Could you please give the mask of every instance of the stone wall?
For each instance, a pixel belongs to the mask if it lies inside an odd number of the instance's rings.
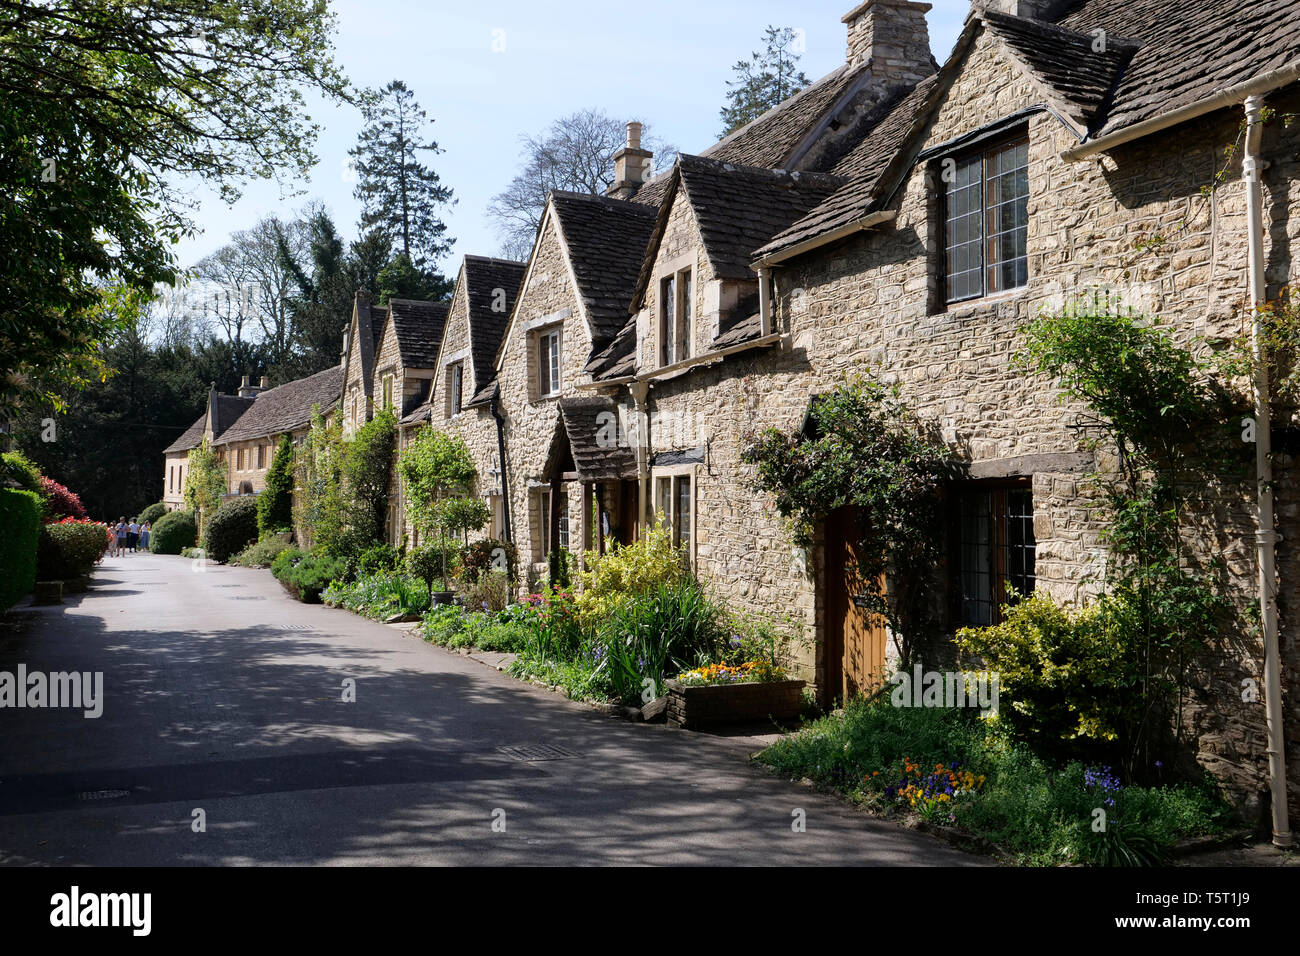
[[[1058,154],[1076,140],[1046,111],[1029,115],[1028,285],[1010,292],[946,308],[940,298],[939,171],[916,166],[893,199],[894,225],[835,243],[795,260],[777,273],[777,327],[790,335],[782,348],[742,354],[652,387],[650,412],[697,416],[705,425],[706,460],[696,468],[697,572],[718,594],[738,606],[775,615],[791,612],[818,639],[824,632],[822,555],[797,553],[771,503],[751,490],[752,471],[738,460],[746,433],[769,424],[788,431],[799,427],[811,396],[864,372],[899,386],[908,405],[972,466],[1029,476],[1033,485],[1038,584],[1062,601],[1085,601],[1095,592],[1104,554],[1087,484],[1077,469],[1052,466],[1079,454],[1083,408],[1060,402],[1052,382],[1022,372],[1013,362],[1024,323],[1091,288],[1108,289],[1126,304],[1173,328],[1178,339],[1202,350],[1243,330],[1239,305],[1246,287],[1245,214],[1239,162],[1225,158],[1225,147],[1237,138],[1241,114],[1228,111],[1080,164],[1067,164]],[[1184,711],[1185,726],[1197,738],[1197,760],[1228,783],[1248,808],[1266,785],[1263,703],[1241,701],[1241,679],[1253,675],[1262,687],[1262,645],[1250,635],[1234,635],[1209,653]],[[938,145],[1041,102],[1041,96],[982,34],[926,133],[926,146]],[[1223,559],[1230,593],[1244,609],[1254,596],[1252,486],[1227,481],[1203,490],[1206,511],[1193,530],[1199,560]],[[1287,210],[1296,207],[1295,132],[1274,127],[1266,148],[1280,158],[1266,175],[1270,213],[1269,278],[1274,287],[1294,276],[1290,249],[1300,229]],[[1284,548],[1281,561],[1285,682],[1295,686],[1295,626],[1289,616],[1300,587],[1296,556]],[[1300,781],[1300,722],[1294,700],[1289,707],[1290,775]],[[817,680],[824,664],[817,644],[796,653],[795,673]],[[1300,497],[1289,477],[1277,505],[1283,515],[1300,513]],[[1136,240],[1158,234],[1167,240],[1145,254],[1133,248]],[[1226,164],[1227,182],[1209,198],[1201,191]],[[652,452],[671,450],[652,433]]]
[[[532,322],[543,317],[565,315],[557,321],[561,329],[562,395],[573,395],[591,351],[591,335],[565,258],[556,218],[549,215],[540,234],[501,354],[498,372],[502,410],[506,418],[507,479],[514,538],[522,568],[530,568],[530,585],[546,576],[545,556],[541,552],[541,531],[537,487],[543,481],[546,461],[561,426],[557,398],[537,396],[537,345]],[[576,482],[567,492],[570,505],[567,517],[575,541],[581,520],[581,493]]]

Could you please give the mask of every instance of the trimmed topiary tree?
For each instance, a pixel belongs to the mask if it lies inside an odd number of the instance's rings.
[[[257,521],[259,537],[292,529],[293,520],[292,503],[294,455],[292,441],[288,435],[283,435],[280,441],[266,478],[265,488],[257,499]]]
[[[157,502],[146,507],[137,518],[137,522],[141,524],[148,523],[152,525],[158,521],[161,517],[167,513],[167,508],[165,502]]]
[[[224,563],[258,538],[258,499],[252,496],[245,496],[228,501],[215,511],[207,522],[202,538],[202,546],[208,558],[214,561]]]
[[[179,555],[183,548],[194,546],[197,538],[197,526],[193,513],[179,510],[166,513],[152,527],[150,539],[150,552],[157,554]]]

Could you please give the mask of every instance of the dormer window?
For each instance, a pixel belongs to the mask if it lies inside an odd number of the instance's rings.
[[[1018,288],[1027,284],[1028,139],[1022,136],[980,151],[948,157],[940,161],[944,179],[944,285],[946,302],[952,303]]]
[[[691,269],[684,269],[661,279],[659,301],[659,363],[661,367],[674,364],[690,357],[693,302]]]
[[[383,405],[385,409],[391,409],[393,404],[393,380],[391,376],[385,376],[383,383]]]

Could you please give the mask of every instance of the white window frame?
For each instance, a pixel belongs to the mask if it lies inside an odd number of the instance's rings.
[[[563,386],[563,336],[562,325],[538,330],[535,337],[535,351],[537,366],[536,386],[538,398],[543,399],[561,395]],[[552,339],[555,343],[553,359],[545,343]],[[543,361],[545,351],[546,362]]]

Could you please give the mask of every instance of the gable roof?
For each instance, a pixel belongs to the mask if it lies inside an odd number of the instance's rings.
[[[756,260],[790,252],[798,244],[852,225],[883,206],[913,161],[912,151],[935,106],[958,73],[976,30],[984,26],[1046,95],[1077,124],[1079,134],[1091,128],[1093,139],[1210,96],[1216,90],[1292,62],[1300,40],[1300,21],[1294,0],[1265,0],[1242,7],[1224,0],[1188,0],[1173,11],[1164,0],[1077,0],[1055,24],[973,10],[949,60],[935,77],[927,78],[890,110],[873,131],[831,169],[833,173],[853,179],[825,202],[757,251]],[[1094,30],[1105,30],[1108,51],[1099,53],[1092,50]]]
[[[206,425],[207,415],[206,411],[173,442],[163,450],[164,454],[190,450],[200,445],[204,436]]]
[[[1085,132],[1104,107],[1120,75],[1139,46],[1136,42],[1107,34],[1103,39],[1100,33],[1083,33],[1039,20],[1011,16],[989,10],[980,14],[990,32],[1001,41],[1011,56],[1017,60],[1058,109],[1075,124],[1079,133]]]
[[[355,347],[361,362],[361,382],[364,393],[368,395],[372,394],[374,366],[377,348],[386,316],[386,311],[370,304],[369,293],[359,292],[355,295],[353,315],[349,325],[354,332],[348,354],[344,360],[346,368],[351,362],[351,353]]]
[[[526,263],[494,258],[466,255],[462,267],[468,307],[469,338],[477,392],[470,405],[495,381],[495,358],[519,295],[527,268]],[[498,289],[504,290],[504,310],[497,310],[493,307],[502,298],[496,294]]]
[[[725,162],[775,169],[784,167],[811,132],[820,126],[820,121],[837,105],[853,94],[857,86],[871,77],[870,61],[859,63],[846,63],[703,151],[700,156]]]
[[[646,204],[580,193],[553,191],[550,199],[590,327],[594,352],[604,347],[621,329],[627,317],[632,294],[657,215],[656,208]]]
[[[327,412],[339,403],[343,384],[343,366],[337,365],[316,374],[292,381],[260,393],[251,400],[251,404],[238,420],[222,434],[217,445],[278,435],[305,426],[310,422],[313,406],[319,405],[322,412]]]
[[[887,174],[899,165],[906,143],[928,118],[931,109],[945,87],[941,80],[943,72],[924,80],[893,105],[870,133],[837,163],[832,171],[847,181],[820,204],[755,251],[755,260],[781,253],[807,240],[853,223],[878,207],[886,197],[891,180]]]
[[[1085,33],[1103,28],[1109,37],[1130,37],[1140,43],[1116,84],[1102,125],[1092,131],[1095,138],[1205,99],[1219,90],[1294,62],[1300,49],[1300,13],[1294,0],[1180,0],[1174,7],[1164,0],[1078,0],[1056,21],[1060,26]]]
[[[717,278],[748,280],[756,277],[749,263],[755,249],[802,217],[844,184],[843,178],[819,173],[797,172],[738,165],[682,153],[674,166],[673,178],[665,195],[631,301],[634,306],[640,303],[653,271],[654,261],[678,191],[683,191],[694,215],[708,260]]]
[[[561,398],[558,403],[564,431],[567,437],[575,468],[582,481],[597,481],[631,477],[636,474],[636,460],[634,451],[621,424],[616,403],[607,397],[591,396],[579,398]]]
[[[431,368],[435,366],[450,305],[446,302],[439,302],[401,299],[390,299],[385,320],[392,322],[402,364],[406,368]],[[382,324],[375,338],[377,344],[382,337]]]

